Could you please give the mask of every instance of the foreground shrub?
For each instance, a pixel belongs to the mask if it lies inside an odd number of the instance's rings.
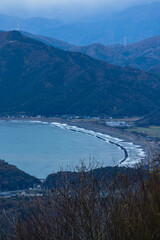
[[[138,167],[133,176],[133,171],[131,176],[124,170],[122,174],[116,176],[113,182],[106,181],[106,178],[103,174],[100,179],[95,178],[93,170],[88,171],[84,164],[79,170],[78,175],[75,180],[71,182],[64,174],[56,187],[49,192],[44,198],[32,200],[30,204],[25,204],[23,214],[19,214],[5,217],[5,221],[1,229],[1,240],[7,240],[83,240],[156,240],[160,239],[160,174],[159,167],[160,159],[158,154],[153,162],[146,167],[142,165]]]

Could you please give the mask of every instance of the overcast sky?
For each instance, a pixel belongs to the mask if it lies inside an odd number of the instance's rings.
[[[52,14],[55,15],[55,13],[60,14],[64,14],[69,12],[69,11],[74,14],[75,13],[82,11],[83,13],[90,14],[93,12],[103,10],[104,12],[104,4],[106,8],[107,9],[111,11],[115,9],[127,7],[131,5],[134,5],[146,3],[155,2],[155,1],[160,2],[160,0],[0,0],[0,13],[3,13],[11,15],[19,15],[20,17],[25,16],[37,16],[52,17]]]

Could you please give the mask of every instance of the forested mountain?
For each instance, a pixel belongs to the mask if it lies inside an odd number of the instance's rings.
[[[135,115],[143,115],[157,107],[160,100],[160,80],[156,75],[139,70],[119,67],[100,61],[94,59],[84,54],[60,50],[24,36],[17,31],[0,33],[0,94],[1,98],[0,105],[0,114],[10,114],[25,113],[31,115],[35,115],[39,114],[49,116],[59,114],[96,115],[119,116],[126,115],[130,116]]]
[[[150,69],[150,71],[158,75],[160,75],[160,64]]]
[[[84,53],[96,59],[105,61],[116,65],[135,68],[150,71],[157,73],[159,73],[160,69],[159,62],[160,64],[160,36],[157,36],[143,40],[139,42],[127,45],[126,46],[122,45],[111,45],[94,44],[86,46],[79,46],[71,45],[67,43],[60,40],[55,39],[42,36],[36,36],[29,33],[22,33],[25,35],[34,39],[36,39],[45,43],[46,44],[51,45],[64,50],[68,50],[71,51]]]
[[[79,50],[79,46],[72,45],[68,43],[61,40],[50,37],[48,37],[40,35],[35,35],[28,32],[20,31],[24,36],[40,41],[47,45],[51,46],[64,50],[68,50],[72,51],[72,48],[75,49],[75,52],[77,47],[78,49],[76,50],[80,52]]]
[[[160,126],[160,108],[157,108],[157,109],[153,111],[145,116],[140,120],[135,123],[139,126]]]
[[[34,177],[33,177],[18,169],[16,166],[8,164],[8,163],[2,160],[0,160],[0,191],[9,191],[26,189],[33,188],[35,184],[36,185],[41,183],[40,180],[39,180]]]
[[[136,43],[124,46],[122,45],[113,45],[111,46],[98,44],[94,44],[89,46],[79,47],[71,47],[70,50],[73,51],[77,51],[85,53],[92,57],[96,58],[97,59],[106,61],[114,64],[117,65],[136,68],[144,70],[150,70],[155,67],[159,65],[160,61],[160,36],[156,36]]]

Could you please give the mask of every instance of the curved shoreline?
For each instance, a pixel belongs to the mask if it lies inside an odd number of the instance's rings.
[[[86,128],[80,126],[69,125],[73,123],[71,122],[63,121],[64,122],[58,121],[59,122],[52,120],[54,119],[32,119],[29,118],[25,119],[2,119],[5,120],[14,121],[18,121],[36,123],[45,124],[49,124],[52,126],[62,128],[68,130],[85,134],[96,137],[99,139],[114,145],[121,149],[124,153],[124,158],[122,159],[116,164],[113,166],[124,166],[133,167],[143,159],[145,158],[145,152],[142,146],[141,145],[137,145],[132,142],[127,140],[127,141],[118,137],[112,136],[98,131],[98,132],[94,130],[90,130]],[[129,153],[131,152],[132,154]]]
[[[83,128],[81,128],[71,125],[69,125],[65,123],[52,122],[47,122],[49,123],[54,126],[72,131],[78,132],[92,136],[94,136],[101,140],[102,140],[111,144],[114,144],[124,152],[124,158],[117,163],[116,166],[118,166],[122,164],[125,166],[133,167],[135,164],[140,162],[145,157],[145,153],[142,147],[138,145],[134,145],[134,144],[130,142],[126,142],[121,139],[113,137],[112,137],[108,135]],[[119,144],[119,142],[127,144],[132,146],[131,148],[135,150],[135,152],[138,152],[137,155],[138,160],[134,162],[135,161],[129,161],[130,159],[130,155],[128,150],[127,152],[127,148],[129,149],[129,147],[130,146],[126,147],[121,144]],[[48,123],[46,122],[40,121],[38,122],[44,123]],[[109,139],[111,138],[112,140]]]
[[[126,148],[125,148],[119,144],[116,143],[112,141],[107,141],[111,144],[113,144],[120,148],[124,153],[125,156],[124,159],[119,162],[119,164],[120,164],[126,161],[128,157],[129,156],[127,151]],[[106,140],[98,136],[95,136],[99,139],[104,141]]]

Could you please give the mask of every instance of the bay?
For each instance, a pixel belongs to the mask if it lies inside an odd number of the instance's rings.
[[[44,178],[51,173],[60,171],[61,169],[66,170],[76,166],[80,164],[80,160],[84,160],[86,164],[90,164],[89,163],[92,158],[93,160],[99,162],[100,166],[112,166],[116,164],[124,158],[124,152],[116,146],[101,140],[95,137],[87,135],[82,133],[56,127],[51,124],[36,123],[24,121],[4,121],[0,120],[0,158],[3,159],[9,163],[15,165],[22,170],[30,174],[39,178]]]

